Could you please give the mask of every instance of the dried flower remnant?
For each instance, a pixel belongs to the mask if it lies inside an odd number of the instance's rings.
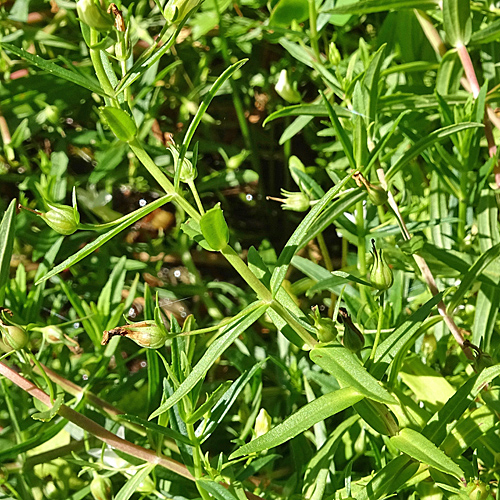
[[[387,191],[380,186],[372,184],[361,174],[362,173],[358,171],[353,174],[353,178],[355,181],[358,187],[365,188],[367,191],[369,200],[376,206],[380,206],[385,204],[388,200],[388,196]]]

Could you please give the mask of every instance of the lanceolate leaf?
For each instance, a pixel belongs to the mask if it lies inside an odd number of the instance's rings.
[[[59,77],[83,87],[102,96],[106,95],[102,88],[95,82],[75,72],[68,70],[57,65],[40,57],[8,43],[0,42],[0,46],[45,71]]]
[[[381,386],[378,380],[368,373],[365,368],[361,365],[357,357],[343,346],[339,344],[327,344],[315,346],[311,351],[310,356],[311,360],[320,366],[329,373],[333,375],[343,386],[351,386],[365,396],[379,402],[383,403],[394,404],[395,400],[386,389]]]
[[[470,0],[443,0],[443,22],[447,40],[452,47],[457,47],[459,45],[467,45],[471,37],[472,25],[472,21],[470,13]]]
[[[124,229],[151,212],[168,202],[173,197],[170,195],[166,195],[129,214],[129,218],[125,220],[108,232],[100,236],[73,255],[69,257],[63,262],[57,266],[35,283],[37,285],[57,274],[63,270],[75,264],[87,256],[119,233]]]
[[[413,9],[420,9],[424,10],[427,8],[438,7],[438,0],[363,0],[352,4],[338,7],[329,11],[333,14],[365,14],[390,10]]]
[[[14,225],[14,217],[16,205],[16,201],[14,198],[11,202],[8,208],[4,214],[0,226],[0,291],[8,280],[10,271],[10,264],[13,247],[15,226]]]
[[[435,143],[440,142],[450,135],[470,128],[483,127],[483,124],[470,122],[471,123],[463,123],[444,127],[433,132],[424,137],[412,146],[388,171],[386,175],[386,179],[389,180],[400,170],[420,154]]]
[[[233,453],[229,458],[234,458],[272,448],[281,444],[291,439],[321,421],[347,408],[360,401],[364,396],[352,388],[345,388],[334,392],[329,393],[314,400],[300,409],[283,422],[270,430],[265,434],[253,440],[249,443],[243,446]]]
[[[405,428],[396,436],[390,438],[391,443],[402,452],[417,460],[430,466],[442,472],[450,474],[460,479],[464,474],[458,465],[433,443],[420,433],[410,428]]]
[[[194,367],[187,377],[177,389],[172,396],[167,399],[159,408],[150,415],[149,420],[150,420],[166,412],[192,390],[199,381],[203,378],[214,363],[233,342],[236,338],[248,328],[263,315],[268,306],[265,305],[255,308],[256,302],[246,308],[251,311],[246,315],[231,323],[225,328],[223,334],[212,343],[210,345],[201,359]]]

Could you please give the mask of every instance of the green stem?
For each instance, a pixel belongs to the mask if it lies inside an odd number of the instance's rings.
[[[315,0],[309,0],[309,10],[310,32],[310,36],[311,46],[314,52],[316,58],[319,63],[321,59],[318,42],[317,23],[317,16],[316,5]]]
[[[264,301],[270,303],[272,302],[272,294],[253,273],[238,255],[235,250],[228,245],[220,251],[228,261],[253,290],[257,293],[258,297]]]
[[[370,360],[373,360],[380,340],[381,333],[383,321],[384,303],[384,293],[383,291],[380,297],[379,312],[376,335],[375,337],[370,356]]]
[[[186,424],[186,428],[188,436],[191,441],[193,445],[193,461],[194,475],[195,479],[199,479],[203,477],[203,470],[201,460],[201,449],[199,441],[195,433],[194,428],[194,424]],[[200,494],[203,500],[210,500],[211,498],[209,494],[197,483],[197,487]]]
[[[187,336],[198,335],[211,332],[217,330],[241,317],[246,316],[252,311],[262,306],[264,302],[256,302],[252,308],[248,308],[242,311],[234,316],[227,318],[221,321],[216,325],[213,326],[182,333],[178,336]]]
[[[116,98],[114,89],[107,75],[101,59],[101,51],[91,48],[98,44],[99,40],[99,35],[96,30],[91,28],[90,31],[90,55],[93,66],[97,77],[103,89],[108,96],[112,103],[114,107],[119,107],[119,104]]]
[[[333,266],[327,246],[322,233],[317,234],[317,240],[324,260],[326,269],[331,272],[333,271]],[[331,300],[329,309],[328,314],[330,318],[333,316],[334,307],[335,307],[336,296],[333,292],[329,295]]]
[[[190,188],[194,198],[199,211],[202,215],[205,213],[203,205],[200,198],[195,184],[193,180],[188,181],[189,188]]]
[[[164,173],[162,172],[142,146],[138,139],[135,139],[128,144],[139,160],[146,168],[164,190],[166,193],[174,196],[174,201],[191,217],[198,222],[201,217],[195,208],[191,204],[175,191],[173,184],[168,179]]]
[[[310,350],[317,344],[317,340],[313,338],[309,332],[304,328],[290,312],[282,305],[279,302],[273,301],[271,306],[295,331],[302,339]]]
[[[465,236],[465,232],[467,209],[467,204],[466,202],[468,185],[467,172],[462,170],[460,180],[460,190],[461,192],[459,201],[458,214],[459,222],[458,220],[457,237],[458,242],[463,242]]]
[[[356,221],[358,240],[358,269],[362,278],[365,278],[367,274],[366,255],[365,220],[364,222],[363,205],[363,201],[361,201],[356,204]],[[366,290],[361,286],[360,293],[364,303],[366,301]]]

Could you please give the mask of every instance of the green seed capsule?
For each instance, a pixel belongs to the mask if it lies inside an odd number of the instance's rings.
[[[1,325],[2,335],[2,342],[9,348],[15,350],[19,350],[24,348],[28,344],[29,338],[26,330],[17,326],[11,325]]]
[[[387,191],[380,186],[370,184],[367,188],[368,196],[369,200],[376,206],[380,206],[385,204],[388,200],[388,196]]]
[[[192,10],[200,4],[202,0],[170,0],[167,4],[165,8],[164,13],[165,18],[169,21],[175,22],[179,22],[183,20],[189,13]]]
[[[112,500],[112,482],[108,477],[104,477],[94,472],[94,477],[90,484],[90,490],[92,495],[95,500]]]
[[[210,247],[216,251],[224,249],[227,245],[229,241],[229,230],[219,202],[215,207],[207,211],[202,217],[200,221],[200,228],[204,238]]]
[[[168,338],[168,337],[163,328],[159,327],[155,322],[151,320],[147,321],[136,323],[115,328],[109,331],[104,331],[103,334],[102,345],[107,345],[112,337],[117,336],[128,337],[140,346],[151,349],[158,349],[164,346]]]
[[[73,234],[78,228],[80,220],[78,212],[72,207],[66,206],[64,205],[48,204],[49,210],[45,213],[41,213],[40,215],[48,225],[50,227],[60,234],[65,235]]]
[[[289,210],[299,212],[303,212],[309,209],[311,204],[311,200],[305,193],[301,192],[290,192],[282,189],[281,193],[284,198],[277,198],[269,196],[265,199],[281,202],[283,210]]]
[[[317,336],[319,341],[324,343],[329,342],[335,340],[337,333],[337,329],[332,319],[323,317],[321,317],[318,306],[315,306],[312,308],[313,314],[311,315],[314,322],[314,325],[317,331]]]
[[[342,340],[343,345],[352,352],[358,352],[364,347],[365,341],[363,334],[359,330],[353,323],[350,317],[345,309],[341,308],[339,311],[339,319],[344,326],[344,334]]]
[[[380,290],[386,290],[392,286],[393,282],[393,275],[392,271],[386,262],[382,254],[382,250],[377,250],[375,246],[375,242],[376,241],[372,240],[372,247],[373,249],[372,253],[374,261],[371,269],[370,276],[370,280],[372,285],[376,288]]]
[[[197,171],[195,167],[193,167],[192,162],[185,158],[184,157],[182,164],[180,173],[180,177],[179,177],[182,182],[187,183],[192,182],[197,176]],[[169,147],[169,149],[172,154],[174,161],[175,170],[177,170],[179,161],[179,152],[175,146],[172,143]]]
[[[79,20],[98,31],[107,31],[111,30],[114,24],[113,17],[103,9],[93,0],[78,0],[77,5],[76,4]]]

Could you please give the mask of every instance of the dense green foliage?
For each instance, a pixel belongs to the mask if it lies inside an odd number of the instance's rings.
[[[147,0],[117,2],[16,0],[0,6],[0,136],[0,337],[0,500],[145,498],[222,500],[271,499],[499,498],[499,373],[500,232],[498,218],[499,167],[497,158],[500,27],[496,5],[465,0],[270,0],[204,0]]]

